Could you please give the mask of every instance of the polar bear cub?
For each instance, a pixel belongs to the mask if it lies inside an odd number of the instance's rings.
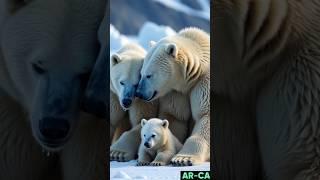
[[[173,135],[169,129],[169,121],[165,119],[163,120],[157,118],[153,118],[149,120],[143,119],[141,121],[142,130],[141,128],[141,143],[139,148],[138,157],[138,161],[137,165],[140,166],[148,165],[157,166],[165,165],[169,164],[171,159],[182,147],[182,145],[178,139]]]

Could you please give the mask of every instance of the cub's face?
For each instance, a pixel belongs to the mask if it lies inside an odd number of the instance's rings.
[[[111,84],[111,90],[115,93],[116,93],[119,99],[120,104],[125,110],[129,108],[134,100],[135,96],[135,92],[138,84],[139,82],[139,76],[141,68],[143,61],[143,57],[135,57],[124,55],[118,54],[114,54],[111,58],[111,63],[110,65],[111,69],[110,74],[112,86]]]
[[[148,149],[154,149],[158,148],[164,144],[166,132],[168,129],[169,122],[167,120],[163,120],[155,118],[154,118],[147,121],[146,119],[142,119],[141,122],[142,129],[141,130],[141,143],[143,143],[144,147]]]
[[[177,74],[176,76],[178,70],[176,64],[177,50],[178,52],[177,46],[173,43],[162,41],[155,45],[148,53],[143,64],[141,72],[141,78],[138,87],[136,96],[142,99],[147,101],[151,101],[165,95],[172,90],[172,88],[176,82]]]

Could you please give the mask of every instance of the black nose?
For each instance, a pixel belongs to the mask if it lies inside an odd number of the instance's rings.
[[[146,142],[144,144],[145,147],[150,148],[150,144]]]
[[[62,140],[67,136],[70,129],[70,125],[68,121],[64,119],[54,118],[45,118],[41,120],[40,121],[39,125],[40,131],[46,142],[47,140],[49,143],[53,143],[57,141]]]
[[[131,99],[126,98],[122,100],[122,104],[125,105],[123,106],[127,108],[131,105],[132,101]]]

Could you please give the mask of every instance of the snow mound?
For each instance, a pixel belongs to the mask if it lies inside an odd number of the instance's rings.
[[[168,36],[176,34],[176,33],[171,27],[158,25],[152,22],[148,22],[144,23],[138,34],[138,41],[140,45],[146,49],[150,48],[149,47],[149,43],[151,40],[154,41],[158,41],[162,38],[166,36]]]
[[[131,179],[130,176],[125,173],[125,172],[120,171],[112,178],[117,179]]]

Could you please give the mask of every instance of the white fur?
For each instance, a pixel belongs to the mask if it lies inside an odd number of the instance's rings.
[[[141,124],[142,127],[141,132],[141,143],[139,147],[139,151],[138,164],[136,165],[155,165],[153,166],[167,165],[170,161],[173,156],[181,149],[182,145],[177,138],[173,135],[169,129],[169,124],[168,120],[163,120],[156,118],[149,119],[151,120],[142,119]],[[147,147],[143,144],[147,143],[147,144],[151,146]]]
[[[143,91],[145,96],[149,97],[157,92],[155,97],[151,100],[160,99],[160,107],[159,118],[165,119],[169,119],[171,124],[170,128],[180,141],[184,141],[187,136],[187,126],[193,122],[188,121],[192,119],[195,123],[191,136],[188,137],[181,151],[172,159],[173,163],[184,165],[196,164],[205,161],[209,160],[210,142],[210,85],[210,36],[202,30],[195,28],[187,28],[182,30],[176,35],[166,37],[162,39],[154,46],[150,49],[146,56],[141,72],[145,90]],[[151,75],[152,78],[145,78]]]
[[[129,86],[133,87],[134,84],[138,84],[139,80],[140,69],[141,69],[146,52],[143,48],[136,44],[131,43],[126,45],[119,50],[116,54],[112,55],[110,62],[110,98],[111,96],[110,103],[111,116],[110,119],[110,137],[113,137],[114,130],[118,127],[123,123],[125,123],[125,118],[129,118],[132,128],[128,131],[122,134],[118,140],[110,146],[110,160],[128,161],[134,159],[138,149],[140,139],[135,137],[139,137],[140,129],[139,123],[142,118],[150,118],[156,116],[158,112],[158,102],[156,101],[151,103],[145,102],[139,99],[135,98],[132,104],[129,108],[125,108],[121,103],[122,98],[125,96],[124,91],[125,86]],[[121,81],[125,82],[125,85],[121,85],[120,82]]]

